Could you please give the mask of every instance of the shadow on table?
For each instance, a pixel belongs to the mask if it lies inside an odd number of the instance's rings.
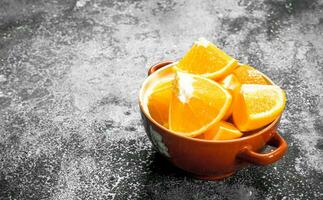
[[[256,166],[250,165],[243,169],[239,170],[234,174],[230,177],[215,181],[216,182],[223,182],[227,184],[232,184],[236,183],[243,182],[251,186],[264,188],[266,187],[264,183],[271,183],[270,179],[266,178],[266,174],[271,174],[275,173],[275,169],[271,166]],[[155,151],[151,154],[151,161],[148,165],[146,170],[150,172],[149,175],[156,178],[158,177],[162,179],[164,178],[177,179],[177,180],[186,179],[187,181],[192,180],[198,180],[189,173],[175,166],[169,161],[161,155]],[[272,184],[267,184],[270,185]]]
[[[272,169],[269,168],[251,167],[241,170],[232,176],[221,180],[213,181],[208,181],[196,179],[190,174],[176,167],[161,155],[154,151],[151,155],[150,162],[146,167],[147,174],[144,177],[144,185],[141,196],[144,200],[148,196],[154,199],[203,199],[207,198],[214,199],[236,199],[243,198],[247,199],[250,198],[250,190],[254,197],[262,199],[272,186],[274,183],[264,177],[266,173]]]
[[[176,167],[171,163],[167,159],[157,152],[155,151],[153,151],[151,159],[151,163],[148,166],[148,170],[153,174],[155,174],[161,176],[170,176],[180,178],[182,178],[189,175],[188,173]]]

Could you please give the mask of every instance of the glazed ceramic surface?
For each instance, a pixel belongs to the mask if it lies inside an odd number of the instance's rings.
[[[170,61],[166,61],[157,64],[151,67],[148,72],[148,77],[144,82],[140,91],[139,98],[140,109],[144,127],[147,134],[157,151],[165,157],[176,166],[192,174],[198,178],[211,180],[224,178],[231,175],[236,171],[250,164],[263,165],[267,165],[275,162],[283,157],[287,149],[287,144],[283,138],[277,133],[277,126],[279,123],[280,117],[264,128],[250,135],[238,139],[221,141],[210,141],[193,138],[184,137],[173,132],[158,124],[149,114],[146,101],[147,93],[160,78],[171,78],[174,76],[173,63]],[[269,153],[261,153],[261,151],[267,144],[277,148]],[[269,78],[265,76],[270,82],[272,82]]]

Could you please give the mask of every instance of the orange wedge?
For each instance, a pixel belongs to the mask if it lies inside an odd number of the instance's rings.
[[[233,106],[233,120],[235,124],[240,131],[249,131],[257,129],[262,127],[268,124],[277,118],[282,112],[285,106],[286,99],[284,91],[279,87],[275,85],[269,85],[247,84],[243,84],[241,87],[240,92],[237,96]]]
[[[157,122],[167,128],[168,124],[169,108],[169,104],[171,99],[172,89],[172,81],[174,80],[164,79],[166,80],[161,79],[161,81],[157,83],[154,87],[153,86],[150,94],[149,94],[147,103],[149,112],[151,117]]]
[[[236,60],[228,55],[213,44],[201,37],[197,42],[195,42],[191,48],[184,56],[179,62],[176,67],[176,69],[184,72],[202,75],[209,78],[216,80],[221,79],[232,71],[238,64]]]
[[[233,105],[236,98],[235,96],[238,94],[240,89],[241,85],[239,81],[235,75],[234,74],[230,74],[221,81],[220,84],[231,93],[232,97],[232,102],[229,108],[224,116],[222,120],[226,120],[231,116],[233,109]]]
[[[217,123],[208,130],[202,134],[197,137],[201,139],[212,140],[229,140],[239,138],[243,135],[233,124],[223,121],[221,121]]]
[[[243,64],[235,69],[233,72],[233,74],[237,77],[241,84],[257,84],[268,85],[268,83],[264,77],[263,77],[261,72],[250,66],[245,64]]]
[[[203,133],[216,123],[222,119],[230,105],[232,98],[229,92],[226,90],[219,84],[207,78],[200,76],[181,72],[177,72],[173,84],[173,88],[171,101],[169,111],[169,129],[181,135],[193,137]]]

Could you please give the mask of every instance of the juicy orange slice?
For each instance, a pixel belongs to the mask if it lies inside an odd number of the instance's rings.
[[[153,87],[152,88],[151,93],[149,94],[147,103],[148,105],[148,109],[151,117],[157,122],[167,128],[168,124],[169,108],[169,104],[171,99],[172,89],[172,81],[174,80],[164,79],[166,80],[161,79],[161,82],[159,82]]]
[[[249,65],[243,64],[235,69],[233,72],[233,74],[237,77],[241,84],[258,84],[267,85],[269,84],[266,80],[262,75],[262,73],[257,70]]]
[[[202,134],[197,137],[201,139],[212,140],[229,140],[239,138],[243,135],[233,124],[224,121],[220,121],[214,125],[208,130]]]
[[[197,42],[195,42],[191,48],[184,56],[179,62],[176,67],[179,70],[189,73],[197,74],[202,75],[215,80],[222,78],[231,72],[238,64],[236,60],[228,55],[213,44],[201,37]]]
[[[190,137],[194,137],[204,132],[217,122],[221,120],[229,107],[232,99],[230,93],[217,83],[207,78],[200,76],[181,72],[177,72],[175,76],[171,101],[169,111],[169,129],[179,134]]]
[[[235,124],[240,131],[249,131],[257,129],[262,127],[268,124],[277,118],[282,112],[285,106],[286,99],[284,91],[276,85],[269,85],[247,84],[243,84],[241,87],[240,92],[235,101],[233,107],[233,120]]]
[[[221,81],[220,84],[231,93],[232,97],[232,102],[229,108],[224,116],[222,120],[226,120],[231,116],[233,109],[233,105],[237,95],[239,92],[241,85],[239,81],[235,75],[234,74],[230,74]]]

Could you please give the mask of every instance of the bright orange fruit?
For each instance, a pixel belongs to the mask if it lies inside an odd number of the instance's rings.
[[[233,73],[238,79],[241,84],[258,84],[267,85],[269,84],[263,76],[261,72],[250,66],[245,64],[243,64],[235,69],[233,72]]]
[[[153,88],[152,86],[151,92],[148,97],[148,101],[147,102],[150,115],[155,121],[167,128],[168,124],[169,108],[169,104],[171,99],[172,89],[172,81],[174,80],[165,79],[161,79],[161,81],[157,83]]]
[[[226,120],[231,116],[233,109],[233,105],[237,95],[239,92],[241,85],[239,81],[235,75],[234,74],[230,74],[221,81],[220,84],[231,93],[232,97],[232,102],[229,108],[224,116],[222,120]]]
[[[169,112],[169,129],[182,135],[190,137],[194,137],[204,132],[216,123],[221,120],[229,107],[232,99],[230,93],[217,83],[207,78],[200,76],[181,72],[177,72],[173,84],[173,89]]]
[[[277,118],[282,112],[285,106],[286,99],[284,91],[279,87],[275,85],[269,85],[247,84],[242,84],[239,94],[238,94],[233,106],[233,119],[234,123],[240,131],[249,131],[257,129],[262,127],[268,124]]]
[[[228,74],[233,71],[233,70],[238,64],[237,60],[234,59],[210,42],[203,38],[201,38],[196,42],[195,42],[191,48],[184,56],[179,62],[176,67],[178,70],[183,71],[189,73],[198,74],[212,79],[217,80],[222,78]]]
[[[208,130],[202,134],[197,137],[201,139],[212,140],[229,140],[239,138],[243,135],[233,124],[224,121],[220,121],[214,125]]]

